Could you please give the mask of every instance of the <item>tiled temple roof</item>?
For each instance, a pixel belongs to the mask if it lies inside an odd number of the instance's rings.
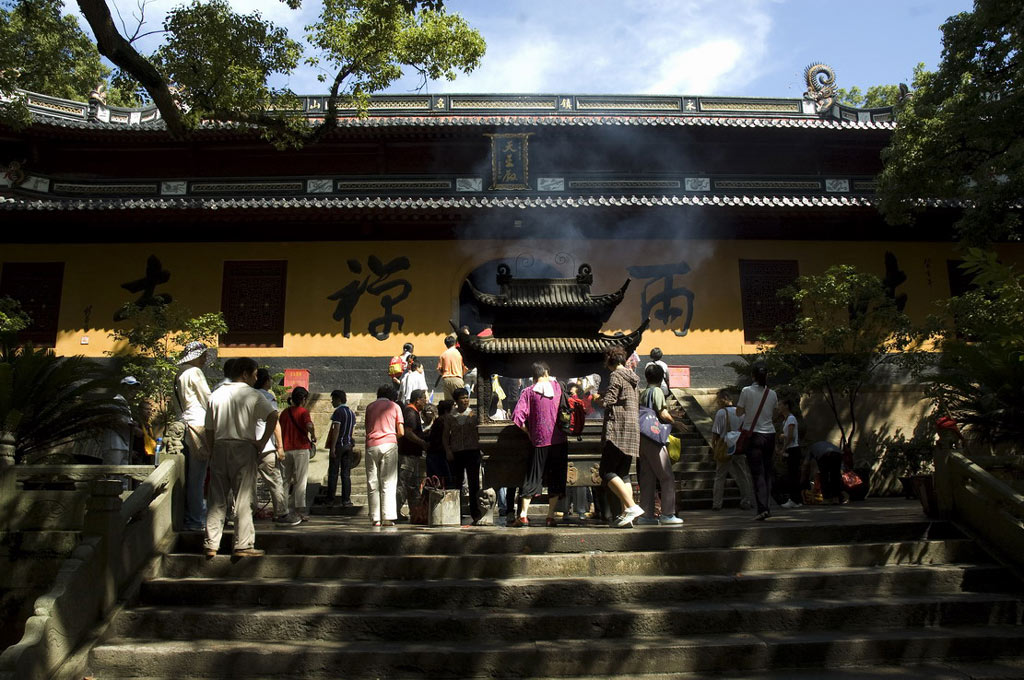
[[[819,112],[814,102],[804,98],[759,98],[696,96],[656,96],[556,94],[418,95],[380,95],[370,98],[367,117],[359,117],[354,109],[341,107],[337,121],[340,129],[389,128],[557,126],[703,126],[848,130],[893,130],[893,107],[866,110],[833,104]],[[37,125],[82,130],[163,134],[167,128],[154,105],[137,109],[108,107],[99,100],[80,102],[20,91]],[[305,117],[313,125],[323,120],[328,98],[321,95],[298,96],[297,108],[282,115]],[[245,131],[251,127],[245,124],[209,121],[199,124],[204,133]]]
[[[896,124],[890,120],[881,121],[791,117],[697,116],[576,115],[526,116],[522,115],[484,116],[467,114],[451,116],[397,116],[357,118],[338,118],[338,128],[420,128],[477,126],[492,127],[527,127],[540,126],[563,127],[620,126],[673,126],[759,128],[792,128],[838,130],[894,130]],[[115,125],[101,121],[69,119],[42,115],[34,118],[37,124],[72,129],[106,131],[115,129],[128,133],[163,133],[167,129],[161,120],[138,124]],[[243,131],[252,127],[244,124],[224,122],[202,122],[198,128],[202,131]]]
[[[558,196],[387,197],[316,197],[296,196],[274,197],[177,198],[165,197],[109,199],[51,198],[28,198],[17,196],[0,196],[0,210],[15,211],[61,211],[74,212],[140,210],[215,210],[306,209],[329,210],[408,210],[539,209],[557,209],[642,206],[649,207],[736,207],[796,209],[813,208],[871,208],[877,206],[877,200],[869,196],[847,195],[780,196],[770,195],[571,195]],[[955,205],[950,201],[930,200],[924,203],[930,207]]]
[[[509,285],[507,294],[494,294],[484,293],[467,281],[470,290],[478,303],[505,310],[514,308],[523,309],[555,309],[569,307],[575,308],[614,309],[622,300],[629,281],[613,294],[591,295],[589,285],[577,283],[576,278],[571,279],[515,279],[513,284]]]
[[[601,354],[607,347],[618,346],[632,350],[638,345],[643,332],[650,322],[646,320],[642,326],[628,335],[610,336],[601,334],[589,337],[545,337],[511,338],[467,336],[461,335],[459,339],[460,347],[472,354],[490,355],[567,354]]]

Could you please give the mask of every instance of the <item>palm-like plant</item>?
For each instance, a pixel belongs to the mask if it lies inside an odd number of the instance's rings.
[[[0,429],[14,434],[16,457],[19,463],[35,460],[56,447],[114,426],[123,418],[124,410],[114,399],[117,380],[111,373],[96,363],[81,357],[57,357],[51,350],[38,350],[28,346],[20,348],[4,348],[0,361]]]
[[[967,429],[972,438],[996,444],[1024,442],[1024,361],[1019,353],[995,343],[948,341],[943,344],[943,352],[935,373],[926,377],[938,405]]]

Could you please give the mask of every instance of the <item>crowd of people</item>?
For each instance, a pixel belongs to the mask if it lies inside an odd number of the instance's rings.
[[[558,526],[558,508],[585,516],[593,499],[596,514],[613,526],[651,525],[678,526],[685,522],[676,514],[676,483],[668,450],[669,432],[685,431],[680,412],[669,409],[667,369],[657,348],[643,370],[646,387],[640,387],[639,358],[613,346],[603,355],[608,378],[602,389],[597,375],[560,383],[544,362],[534,362],[530,379],[516,386],[515,405],[508,417],[530,441],[525,475],[517,486],[498,490],[498,505],[508,527],[529,527],[531,503],[546,491],[548,504],[545,526]],[[215,555],[229,517],[235,521],[233,555],[257,556],[253,518],[257,477],[269,491],[274,523],[293,526],[307,520],[309,462],[318,442],[305,387],[293,388],[286,407],[279,411],[268,371],[249,358],[229,359],[224,365],[225,379],[211,391],[203,371],[209,352],[201,343],[190,343],[180,359],[173,399],[184,427],[186,466],[185,529],[205,532],[204,551]],[[465,366],[454,336],[448,336],[437,365],[438,383],[443,383],[444,398],[432,405],[420,360],[410,342],[388,365],[388,378],[365,409],[363,455],[353,436],[357,420],[342,389],[330,393],[333,409],[325,444],[329,457],[326,495],[345,507],[352,507],[351,469],[364,457],[369,521],[376,527],[394,526],[423,502],[423,480],[436,477],[446,489],[466,489],[473,524],[482,521],[480,414],[472,407]],[[782,508],[792,509],[802,504],[812,462],[817,463],[825,499],[841,503],[841,452],[826,441],[801,449],[797,402],[780,399],[769,386],[764,366],[754,366],[752,384],[742,390],[735,405],[728,390],[719,391],[711,433],[716,464],[712,508],[722,509],[725,478],[733,476],[741,492],[741,508],[754,510],[756,521],[771,517],[777,436],[785,465]],[[601,454],[593,489],[569,485],[568,432],[581,427],[576,418],[596,414],[602,419]],[[640,498],[635,498],[631,472],[635,461]],[[782,420],[781,434],[776,435],[775,416]],[[505,416],[501,403],[494,410]]]

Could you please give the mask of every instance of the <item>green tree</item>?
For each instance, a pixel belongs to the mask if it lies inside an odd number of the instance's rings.
[[[0,350],[5,352],[17,343],[17,334],[29,326],[31,322],[29,315],[23,311],[19,302],[11,297],[3,296],[0,300]]]
[[[974,10],[953,16],[942,26],[943,44],[942,60],[936,73],[917,73],[913,94],[900,107],[891,143],[883,153],[884,167],[879,183],[883,212],[892,223],[911,220],[932,199],[952,201],[964,209],[956,224],[960,238],[971,246],[1019,236],[1019,203],[1024,191],[1024,121],[1024,3],[999,0],[975,0]]]
[[[109,336],[123,347],[109,354],[122,359],[121,369],[123,376],[132,375],[142,383],[136,397],[138,401],[147,400],[154,406],[154,425],[165,426],[171,419],[174,382],[178,371],[177,360],[183,347],[189,342],[200,341],[210,347],[216,346],[219,335],[228,332],[221,312],[208,313],[193,317],[190,311],[175,302],[169,304],[140,307],[128,302],[122,309],[126,325],[111,332]]]
[[[848,90],[844,88],[837,88],[836,99],[838,103],[861,108],[877,108],[889,106],[896,106],[901,100],[901,89],[899,85],[875,85],[868,88],[866,92],[862,92],[859,87],[853,86]],[[925,64],[921,63],[915,70],[923,70]]]
[[[873,274],[863,273],[848,265],[834,265],[820,275],[800,276],[792,286],[779,291],[780,297],[793,301],[797,308],[794,322],[777,327],[759,348],[760,358],[765,361],[770,372],[789,382],[789,386],[804,394],[822,394],[840,431],[843,444],[853,447],[857,432],[857,410],[860,393],[865,386],[877,381],[885,368],[902,365],[910,360],[903,353],[914,346],[918,340],[910,321],[888,294],[881,279]]]
[[[944,313],[938,336],[939,361],[933,370],[926,371],[923,378],[942,413],[950,415],[967,428],[972,439],[995,445],[1007,443],[1020,444],[1024,439],[1024,329],[1020,326],[1024,315],[1024,277],[1014,267],[1002,264],[991,251],[974,248],[967,250],[962,268],[973,277],[974,289],[942,303]]]
[[[77,0],[96,37],[99,51],[121,70],[116,82],[126,87],[133,80],[139,92],[144,92],[158,107],[171,134],[181,137],[203,120],[257,125],[276,145],[296,145],[317,140],[336,126],[339,105],[351,105],[365,115],[369,95],[387,87],[401,75],[403,67],[413,68],[427,79],[454,79],[457,72],[476,69],[485,50],[485,40],[460,15],[447,13],[441,0],[325,0],[318,20],[306,28],[305,47],[256,12],[244,15],[233,11],[226,0],[193,1],[169,11],[163,24],[165,40],[153,55],[145,56],[116,27],[106,0]],[[301,62],[322,69],[321,81],[331,83],[323,122],[312,126],[304,119],[279,114],[296,107],[295,95],[288,89],[269,86],[272,76],[286,78]],[[290,8],[297,9],[301,0],[286,0]]]
[[[59,0],[0,0],[0,94],[12,94],[17,88],[58,97],[83,100],[101,83],[107,82],[112,70],[103,64],[95,43],[81,28],[75,16],[62,15],[63,3]],[[11,97],[10,101],[0,101],[0,122],[16,125],[28,124],[28,110],[20,99]],[[107,100],[113,104],[130,105],[137,102],[117,88],[111,88]]]

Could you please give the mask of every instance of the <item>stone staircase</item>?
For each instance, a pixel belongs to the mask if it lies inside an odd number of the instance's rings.
[[[232,559],[228,535],[221,555],[204,560],[198,534],[184,534],[141,587],[137,598],[116,615],[87,658],[93,678],[419,678],[676,677],[826,677],[901,677],[1024,677],[1024,609],[1019,582],[951,524],[926,520],[900,500],[858,503],[858,515],[843,514],[846,508],[822,508],[755,526],[738,512],[706,513],[682,530],[578,528],[367,529],[363,520],[332,518],[293,528],[259,532],[257,543],[269,552],[264,558]]]

